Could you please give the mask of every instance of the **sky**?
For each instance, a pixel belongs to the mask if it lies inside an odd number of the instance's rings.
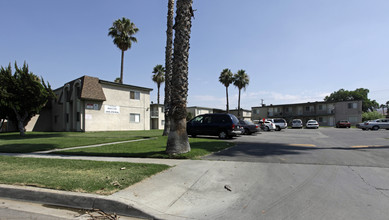
[[[218,80],[220,74],[223,69],[228,68],[234,73],[241,69],[245,70],[251,80],[241,95],[241,107],[246,109],[263,104],[288,104],[323,100],[325,96],[340,89],[353,90],[360,88],[370,89],[369,98],[374,99],[380,104],[386,103],[389,99],[389,0],[258,0],[193,0],[193,7],[195,11],[190,38],[188,106],[196,106],[225,109],[226,105],[225,87]],[[114,20],[124,17],[129,18],[140,30],[135,36],[138,41],[124,54],[124,83],[153,89],[150,100],[157,103],[157,85],[151,80],[154,65],[165,63],[167,0],[70,0],[64,1],[42,0],[0,0],[0,66],[5,66],[16,61],[21,66],[25,61],[32,72],[50,83],[53,89],[59,88],[68,82],[85,75],[97,77],[103,80],[111,81],[120,76],[120,66],[121,52],[113,43],[107,32]],[[232,85],[229,88],[229,97],[230,109],[236,109],[238,105],[238,89]],[[164,92],[161,86],[161,103],[163,103]]]

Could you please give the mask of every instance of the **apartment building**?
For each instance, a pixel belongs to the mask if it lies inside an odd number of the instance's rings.
[[[150,93],[153,89],[142,87],[117,83],[101,80],[95,77],[84,76],[67,83],[54,91],[58,99],[52,101],[42,112],[31,120],[26,127],[26,131],[108,131],[131,130],[150,130]]]
[[[293,104],[273,105],[257,107],[252,107],[252,120],[259,120],[263,118],[284,118],[289,123],[294,119],[301,119],[305,124],[308,120],[313,119],[318,121],[320,125],[325,126],[335,126],[335,123],[340,120],[346,120],[350,121],[354,125],[362,121],[362,101],[345,101],[343,102],[312,102]]]

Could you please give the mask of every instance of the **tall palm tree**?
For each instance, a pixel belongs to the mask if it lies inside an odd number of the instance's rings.
[[[135,24],[130,21],[131,20],[124,17],[121,19],[117,19],[119,20],[114,21],[112,27],[109,28],[109,31],[108,36],[111,36],[113,39],[113,43],[122,51],[121,58],[121,65],[120,82],[122,85],[123,81],[123,70],[124,52],[132,47],[132,42],[137,42],[136,38],[131,35],[133,35],[137,33],[139,29],[135,26]]]
[[[187,113],[186,108],[188,89],[188,72],[189,42],[192,24],[191,19],[193,15],[192,4],[192,0],[177,0],[177,8],[174,28],[175,32],[173,60],[173,69],[171,81],[171,102],[170,117],[171,126],[167,142],[166,152],[169,154],[178,154],[185,153],[190,151],[190,147],[186,130],[186,119]]]
[[[225,68],[221,73],[219,77],[219,82],[223,84],[226,88],[226,112],[229,113],[229,107],[228,92],[228,88],[231,83],[233,83],[233,74],[230,69]]]
[[[249,83],[249,77],[246,73],[245,70],[237,70],[239,71],[235,74],[234,75],[234,85],[239,89],[238,104],[238,119],[241,115],[240,114],[241,109],[240,108],[240,103],[241,91],[242,87],[244,90]]]
[[[174,8],[174,0],[168,0],[167,26],[166,36],[167,36],[165,52],[165,65],[166,69],[165,76],[165,96],[164,100],[165,114],[165,122],[164,127],[163,136],[167,136],[169,134],[170,130],[170,118],[169,114],[170,110],[171,83],[172,67],[172,58],[173,30]]]
[[[389,114],[389,101],[386,102],[387,114]]]
[[[157,102],[158,106],[160,104],[159,99],[160,101],[160,86],[164,81],[165,83],[165,68],[161,65],[157,65],[153,68],[153,72],[151,73],[154,73],[152,77],[152,79],[157,85],[158,90],[157,95]]]

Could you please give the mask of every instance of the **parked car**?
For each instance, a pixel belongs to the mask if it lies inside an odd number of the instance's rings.
[[[389,119],[375,119],[377,120],[372,120],[364,123],[363,128],[367,130],[374,130],[385,129],[389,130]]]
[[[261,119],[258,124],[261,129],[265,131],[272,131],[276,129],[276,125],[273,122],[265,120],[265,121],[264,123]]]
[[[243,129],[243,134],[245,134],[250,135],[250,134],[258,132],[259,129],[257,128],[260,126],[256,125],[250,121],[246,120],[239,120],[239,124]]]
[[[351,123],[349,121],[345,120],[341,120],[336,123],[336,128],[349,128],[351,127]]]
[[[318,129],[319,127],[319,123],[315,120],[308,120],[308,122],[306,124],[306,128],[313,128]]]
[[[242,129],[240,125],[239,126],[239,121],[234,115],[230,114],[220,113],[215,114],[209,114],[199,115],[187,122],[187,133],[193,137],[195,137],[198,135],[203,135],[218,136],[222,139],[228,138],[242,134]]]
[[[301,119],[293,119],[292,121],[291,128],[302,128],[303,127],[303,123]]]
[[[363,130],[367,130],[366,129],[365,123],[370,121],[365,121],[361,123],[357,123],[356,125],[356,128],[359,128]]]
[[[287,127],[287,123],[285,119],[279,118],[275,118],[273,119],[266,119],[266,120],[271,122],[275,124],[276,128],[276,129],[274,130],[279,131],[283,129],[286,129]]]

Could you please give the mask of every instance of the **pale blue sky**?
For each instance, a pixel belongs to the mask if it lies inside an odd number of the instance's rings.
[[[192,28],[189,67],[189,106],[197,106],[225,108],[225,87],[217,81],[222,69],[229,68],[235,73],[240,69],[245,69],[250,78],[250,84],[242,94],[241,106],[246,109],[260,105],[262,98],[265,104],[282,104],[312,101],[322,101],[325,95],[343,88],[349,90],[363,87],[370,90],[369,98],[375,99],[381,104],[389,100],[389,1],[384,0],[235,0],[194,0],[195,17]],[[42,0],[0,0],[0,65],[5,66],[16,61],[21,65],[24,61],[28,62],[31,71],[49,81],[53,88],[58,88],[67,82],[84,75],[94,76],[104,80],[113,80],[120,75],[120,51],[106,34],[113,21],[124,16],[130,19],[141,30],[134,36],[139,40],[125,53],[124,74],[124,83],[152,88],[151,101],[156,102],[156,85],[151,81],[152,70],[155,65],[164,63],[167,0],[70,0],[64,1]],[[230,109],[237,108],[237,89],[232,85],[229,89],[230,99]]]

